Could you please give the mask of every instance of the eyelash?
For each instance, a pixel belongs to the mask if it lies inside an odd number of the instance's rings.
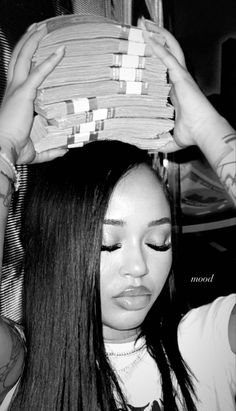
[[[171,243],[165,244],[164,244],[160,246],[154,244],[148,243],[146,243],[147,246],[156,251],[164,252],[170,249],[171,247]],[[108,246],[102,245],[101,250],[102,251],[112,252],[117,250],[121,248],[121,244],[116,244],[114,245]]]
[[[150,248],[156,251],[160,251],[163,252],[169,250],[171,248],[171,244],[170,242],[166,244],[164,244],[160,246],[154,244],[146,243]]]
[[[121,248],[121,245],[120,244],[117,244],[109,246],[102,245],[101,250],[101,251],[105,251],[110,252],[115,251],[120,248]]]

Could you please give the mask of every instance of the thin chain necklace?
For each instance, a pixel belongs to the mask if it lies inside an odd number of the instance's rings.
[[[116,352],[118,351],[107,351],[107,355],[110,357],[119,357],[131,355],[135,353],[137,353],[143,349],[146,345],[145,341],[140,347],[134,348],[130,351]]]
[[[133,372],[136,366],[139,364],[146,352],[146,344],[143,338],[135,349],[135,345],[132,345],[132,349],[127,350],[123,351],[111,349],[111,343],[107,349],[107,354],[114,369],[117,374],[122,378],[128,378]],[[114,344],[113,348],[117,348],[117,344]]]

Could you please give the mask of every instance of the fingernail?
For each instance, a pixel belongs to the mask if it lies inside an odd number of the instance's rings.
[[[139,17],[138,23],[139,21],[139,25],[144,31],[148,30],[146,28],[145,21],[143,17],[141,17],[140,19]]]
[[[61,45],[63,46],[58,47],[54,52],[53,54],[57,56],[62,55],[65,51],[65,45]]]
[[[47,27],[46,23],[40,23],[40,24],[37,29],[37,31],[43,30],[46,26]]]
[[[70,149],[61,148],[59,149],[58,150],[58,157],[60,157],[61,155],[61,157],[65,155],[69,150]]]
[[[37,26],[37,24],[35,21],[34,23],[30,25],[27,29],[27,32],[31,30]]]
[[[147,25],[146,20],[144,16],[142,16],[141,19],[142,23],[146,29],[147,31]]]
[[[142,27],[142,18],[140,18],[142,17],[138,18],[137,23],[137,27]]]

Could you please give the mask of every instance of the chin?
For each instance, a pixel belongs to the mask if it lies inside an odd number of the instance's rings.
[[[130,312],[129,315],[123,316],[122,321],[121,318],[118,322],[118,320],[114,323],[114,328],[121,331],[126,331],[135,329],[140,327],[142,324],[147,314],[146,312],[139,315],[137,315],[138,312],[136,311],[131,314]]]

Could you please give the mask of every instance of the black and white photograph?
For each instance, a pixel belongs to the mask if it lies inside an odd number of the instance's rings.
[[[0,411],[236,411],[236,130],[236,0],[12,0],[11,0],[0,0]]]

